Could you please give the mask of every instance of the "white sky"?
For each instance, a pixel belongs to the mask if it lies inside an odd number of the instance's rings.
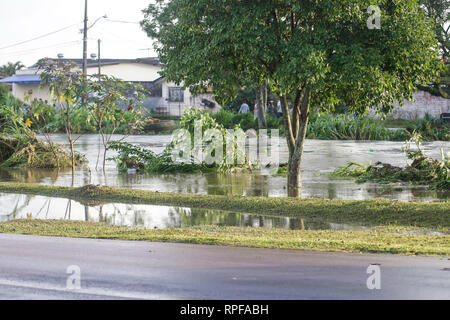
[[[13,62],[20,61],[27,66],[34,64],[38,59],[45,57],[56,58],[58,53],[63,53],[66,58],[82,58],[82,35],[79,30],[83,27],[84,5],[84,0],[0,0],[0,48],[5,47],[43,35],[78,23],[78,25],[44,38],[9,48],[0,49],[0,66],[9,61]],[[97,39],[102,39],[102,58],[133,58],[155,56],[152,41],[142,30],[138,24],[118,23],[101,20],[88,32],[88,58],[91,53],[97,53]],[[89,26],[99,17],[108,14],[108,19],[133,22],[140,22],[143,17],[142,11],[153,0],[88,0],[88,6]],[[151,47],[151,50],[140,50]]]

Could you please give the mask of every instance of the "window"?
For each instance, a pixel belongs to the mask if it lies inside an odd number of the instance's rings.
[[[181,89],[183,88],[175,87],[169,87],[169,102],[184,102],[184,91]]]

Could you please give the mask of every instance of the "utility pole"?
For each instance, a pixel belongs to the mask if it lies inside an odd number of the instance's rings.
[[[102,40],[98,39],[98,76],[100,80],[101,74],[101,41]]]
[[[88,21],[88,0],[85,0],[85,9],[84,28],[83,47],[83,66],[82,68],[83,74],[87,74],[87,41]]]

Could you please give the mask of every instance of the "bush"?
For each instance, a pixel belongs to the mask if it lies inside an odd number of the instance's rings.
[[[233,127],[233,122],[232,124],[233,117],[236,115],[232,112],[228,111],[224,109],[222,109],[217,113],[212,115],[212,117],[217,123],[221,125],[225,128],[228,129],[232,129]]]
[[[180,122],[180,128],[186,130],[176,132],[172,141],[162,153],[158,155],[151,151],[135,145],[123,142],[111,142],[110,149],[117,151],[119,155],[110,159],[117,163],[119,171],[125,171],[129,169],[135,169],[138,171],[152,173],[175,173],[180,172],[185,173],[210,171],[215,170],[228,171],[239,166],[249,168],[249,164],[247,160],[245,165],[227,164],[226,157],[222,157],[222,162],[209,165],[203,162],[198,164],[196,160],[192,154],[190,161],[186,162],[173,161],[172,153],[177,151],[176,144],[184,140],[187,131],[191,137],[191,147],[194,140],[195,123],[200,121],[202,125],[202,131],[203,135],[208,129],[218,129],[225,138],[226,132],[226,128],[217,122],[209,112],[192,108],[184,112]],[[205,148],[214,143],[223,143],[223,150],[226,150],[225,139],[214,141],[205,139],[200,147]],[[244,152],[241,150],[236,150],[236,152]]]

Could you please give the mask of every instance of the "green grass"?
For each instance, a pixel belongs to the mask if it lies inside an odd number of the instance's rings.
[[[114,202],[140,204],[165,205],[208,209],[225,210],[258,214],[302,218],[314,221],[321,221],[339,223],[349,223],[370,226],[397,226],[431,228],[443,232],[450,232],[450,201],[428,203],[424,202],[403,202],[384,199],[378,199],[359,201],[315,199],[274,198],[252,197],[232,197],[208,195],[195,195],[153,192],[149,191],[90,186],[80,188],[62,187],[12,183],[0,183],[0,192],[40,195],[44,196],[68,198],[76,200],[91,200],[103,202]]]
[[[418,122],[415,120],[407,120],[399,119],[395,120],[391,119],[385,119],[387,120],[383,120],[383,123],[384,127],[389,128],[405,128],[414,126]]]
[[[72,221],[50,220],[16,220],[16,221],[0,223],[0,233],[81,238],[166,242],[217,245],[244,247],[292,249],[343,252],[385,253],[409,255],[423,255],[446,256],[450,255],[450,239],[448,235],[421,235],[404,228],[374,228],[369,231],[296,231],[288,230],[208,226],[204,227],[184,229],[152,230],[133,229],[97,223],[91,223]]]

